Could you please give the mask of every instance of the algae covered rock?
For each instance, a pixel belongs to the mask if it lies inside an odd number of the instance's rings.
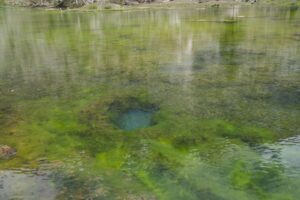
[[[0,159],[4,159],[4,160],[12,158],[16,153],[16,150],[13,148],[7,145],[0,145]]]

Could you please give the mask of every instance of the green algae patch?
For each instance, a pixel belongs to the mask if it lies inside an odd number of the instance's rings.
[[[210,126],[212,131],[215,131],[216,134],[225,137],[238,139],[251,145],[261,143],[273,141],[279,138],[279,135],[267,129],[253,126],[240,126],[234,125],[234,124],[227,121],[218,120],[214,120],[212,121],[208,121],[209,126]]]
[[[248,126],[246,125],[242,126],[226,120],[216,119],[206,120],[208,119],[194,119],[189,117],[181,118],[171,117],[173,118],[167,119],[165,118],[163,122],[157,126],[164,131],[166,134],[159,137],[164,137],[171,142],[174,147],[184,150],[185,149],[189,149],[205,145],[210,143],[218,137],[226,138],[234,140],[238,140],[249,145],[260,144],[268,142],[276,141],[280,136],[268,129],[254,126]]]
[[[111,170],[120,170],[125,162],[126,156],[126,152],[124,149],[120,148],[116,148],[112,150],[107,152],[100,153],[96,155],[96,167],[98,167],[102,169]]]
[[[249,173],[249,169],[247,169],[247,167],[245,163],[241,162],[237,163],[236,163],[234,167],[234,170],[232,170],[230,175],[231,179],[231,181],[232,185],[238,189],[244,189],[248,187],[251,182],[251,174]]]

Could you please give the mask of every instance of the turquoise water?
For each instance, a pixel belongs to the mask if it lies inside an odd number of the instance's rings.
[[[153,9],[95,12],[63,11],[0,7],[0,145],[7,145],[17,150],[17,154],[9,159],[0,159],[0,199],[14,198],[25,199],[106,199],[219,200],[297,200],[300,195],[299,143],[300,117],[300,13],[299,9],[284,7],[260,7],[254,6],[242,7],[200,8],[196,6],[192,8]]]
[[[145,111],[141,110],[130,110],[120,116],[119,123],[118,122],[119,127],[125,130],[130,131],[141,128],[143,128],[147,127],[151,125],[152,117],[153,114],[150,112]]]

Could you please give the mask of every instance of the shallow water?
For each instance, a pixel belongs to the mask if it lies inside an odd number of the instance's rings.
[[[119,122],[118,124],[120,128],[124,130],[131,131],[136,129],[143,128],[151,126],[152,116],[153,115],[152,112],[135,109],[134,110],[130,110],[124,113],[120,116]]]
[[[300,179],[299,159],[300,103],[300,43],[298,37],[300,33],[300,9],[255,7],[167,9],[149,9],[134,11],[78,12],[50,11],[34,9],[0,7],[0,143],[17,149],[16,157],[8,160],[0,160],[0,198],[34,199],[35,195],[50,199],[203,199],[207,200],[298,199]]]
[[[258,152],[262,155],[264,162],[277,163],[275,164],[280,165],[284,166],[286,175],[288,176],[292,176],[299,177],[300,169],[300,153],[299,155],[300,147],[300,137],[298,136],[294,136],[296,137],[291,137],[284,139],[281,140],[276,143],[268,144],[261,145],[257,147]]]
[[[6,171],[0,171],[0,199],[17,199],[28,200],[39,199],[41,198],[47,200],[54,200],[56,196],[56,190],[54,184],[49,181],[46,176],[33,175],[32,173],[27,173],[16,171]]]

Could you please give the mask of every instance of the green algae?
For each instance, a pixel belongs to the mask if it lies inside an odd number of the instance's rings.
[[[33,169],[43,167],[45,158],[55,186],[60,192],[56,199],[67,199],[75,196],[85,199],[195,199],[231,200],[264,199],[298,199],[299,175],[289,176],[286,166],[273,161],[268,162],[255,148],[265,143],[273,143],[281,139],[299,134],[299,44],[289,37],[300,31],[296,23],[300,18],[296,9],[289,19],[290,10],[242,7],[237,10],[244,17],[233,23],[211,23],[211,21],[225,21],[231,18],[231,9],[184,10],[147,10],[127,12],[85,13],[52,11],[47,13],[37,10],[18,10],[18,16],[12,8],[0,9],[0,34],[1,38],[0,49],[2,63],[0,69],[0,144],[6,144],[17,149],[17,156],[7,161],[0,161],[0,169],[25,168]],[[131,109],[154,110],[152,126],[125,132],[115,124],[119,117]],[[208,21],[203,23],[196,22],[203,19]],[[21,16],[24,23],[19,22]]]

